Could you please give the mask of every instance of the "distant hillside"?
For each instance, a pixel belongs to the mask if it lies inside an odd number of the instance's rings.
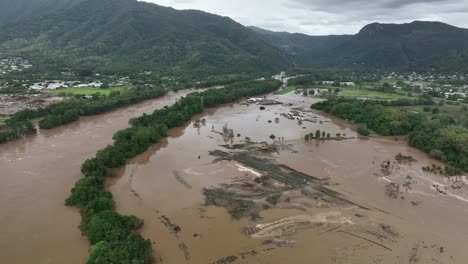
[[[315,37],[298,34],[278,33],[255,29],[257,33],[261,34],[265,40],[294,56],[294,60],[304,67],[311,66],[326,66],[368,69],[427,69],[430,64],[440,69],[463,70],[462,65],[467,65],[460,56],[466,56],[465,50],[468,50],[468,29],[459,28],[438,22],[424,22],[416,21],[408,24],[385,24],[375,23],[365,26],[358,34],[351,36],[319,36]]]
[[[368,25],[365,27],[349,41],[333,49],[329,54],[334,54],[340,62],[347,64],[356,64],[371,67],[389,68],[416,65],[422,61],[437,57],[448,55],[453,52],[461,51],[468,48],[468,30],[455,27],[445,24],[437,22],[416,22],[398,25],[396,24],[382,24],[376,23]]]
[[[41,16],[46,15],[61,9],[69,7],[73,5],[82,1],[83,0],[2,0],[0,3],[0,24],[4,24],[15,23],[21,20],[28,19]]]
[[[323,52],[337,47],[347,41],[351,39],[352,35],[341,35],[319,36],[311,36],[298,33],[276,32],[270,31],[256,27],[249,27],[254,31],[261,35],[264,40],[273,45],[285,51],[288,55],[292,56],[299,67],[305,67],[320,64],[322,59]]]
[[[228,18],[193,10],[181,11],[135,0],[85,0],[80,3],[47,15],[0,28],[0,51],[4,55],[21,55],[43,70],[60,70],[68,67],[73,69],[86,68],[94,71],[110,73],[152,71],[175,74],[188,72],[202,74],[269,72],[291,67],[291,63],[283,52],[269,44],[249,29]]]

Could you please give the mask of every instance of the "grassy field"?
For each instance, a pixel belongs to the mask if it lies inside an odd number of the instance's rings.
[[[371,99],[386,100],[390,101],[391,100],[407,99],[411,99],[412,98],[407,96],[396,94],[386,93],[356,88],[342,88],[341,93],[340,91],[340,96],[348,98],[364,98]]]
[[[278,94],[283,95],[284,95],[296,90],[296,87],[294,86],[288,86],[286,87],[280,91],[279,90]]]
[[[102,95],[109,96],[112,91],[119,91],[130,88],[128,87],[117,87],[105,89],[88,87],[85,87],[81,88],[68,88],[46,91],[49,93],[59,95],[59,94],[74,95],[93,95],[97,93],[101,94]]]
[[[7,119],[8,118],[0,117],[0,129],[6,128],[4,127],[6,126],[5,122]]]
[[[439,106],[441,105],[421,106],[417,106],[399,107],[402,109],[406,109],[409,111],[413,111],[419,113],[425,113],[424,108],[432,109],[437,108],[441,111],[436,115],[446,115],[452,117],[456,120],[458,124],[463,126],[466,127],[468,126],[468,110],[467,112],[468,105],[464,104],[459,104],[461,105],[447,105]]]

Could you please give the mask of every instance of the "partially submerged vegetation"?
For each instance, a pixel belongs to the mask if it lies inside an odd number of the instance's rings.
[[[210,155],[217,157],[217,160],[233,160],[264,175],[269,175],[265,177],[271,178],[285,185],[285,189],[277,188],[273,188],[266,192],[262,192],[262,198],[266,198],[266,202],[271,203],[280,199],[280,197],[273,197],[271,196],[280,195],[285,190],[289,188],[294,188],[302,191],[301,193],[311,198],[334,204],[354,204],[353,202],[348,200],[338,193],[324,186],[328,184],[328,179],[320,179],[303,173],[287,166],[278,163],[272,160],[259,157],[248,152],[241,152],[232,154],[217,150],[210,152]]]
[[[409,135],[409,144],[428,153],[434,158],[447,163],[453,167],[468,171],[468,128],[457,126],[454,119],[447,116],[405,111],[401,109],[390,107],[393,104],[376,101],[367,101],[352,99],[332,99],[327,101],[315,104],[311,107],[324,111],[365,126],[379,134],[386,136],[392,136]]]
[[[94,96],[90,99],[78,97],[52,104],[45,107],[34,110],[29,109],[20,111],[11,117],[6,122],[6,127],[0,131],[0,143],[4,143],[28,134],[33,134],[37,132],[32,123],[33,119],[40,119],[39,123],[39,127],[43,129],[49,129],[73,122],[79,119],[80,116],[86,116],[98,114],[110,111],[114,109],[165,95],[167,91],[159,87],[141,87],[138,89],[133,89],[126,91],[117,91],[113,92],[108,96]]]
[[[173,106],[154,111],[154,113],[131,120],[131,127],[116,133],[113,138],[113,144],[97,152],[94,158],[86,160],[83,164],[81,170],[85,177],[77,182],[65,204],[69,206],[75,206],[80,209],[82,217],[80,228],[83,234],[87,236],[92,246],[86,263],[146,263],[151,261],[151,242],[133,231],[141,226],[142,222],[133,216],[123,216],[115,212],[115,207],[111,193],[105,189],[105,178],[113,175],[113,170],[125,164],[127,160],[144,152],[148,147],[167,135],[168,129],[181,126],[193,116],[203,111],[204,107],[213,107],[240,99],[242,97],[256,95],[274,91],[279,87],[280,83],[276,81],[251,81],[231,85],[225,88],[217,90],[210,90],[200,93],[193,93],[175,103]]]
[[[447,177],[458,176],[463,174],[463,170],[462,169],[450,166],[446,166],[444,167],[438,165],[432,164],[432,166],[426,166],[422,168],[423,171],[447,176]]]
[[[226,208],[228,212],[232,218],[237,220],[245,216],[256,206],[254,201],[237,197],[235,193],[229,192],[222,189],[204,189],[203,193],[205,197],[205,206],[215,206],[222,207]]]
[[[338,140],[338,141],[347,139],[345,136],[340,133],[338,133],[332,136],[332,134],[324,131],[316,130],[316,132],[314,133],[310,133],[304,136],[305,141],[314,140],[320,140],[324,141],[329,140]]]
[[[416,162],[416,158],[415,160],[412,156],[408,155],[404,155],[400,153],[395,156],[395,160],[400,164],[407,163],[411,163]]]

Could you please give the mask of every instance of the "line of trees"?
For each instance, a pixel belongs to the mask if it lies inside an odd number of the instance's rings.
[[[333,99],[322,102],[313,105],[312,108],[324,111],[345,119],[361,124],[381,135],[388,136],[409,135],[409,144],[428,153],[434,158],[442,161],[453,167],[468,171],[468,129],[456,125],[455,120],[449,116],[439,115],[433,115],[429,113],[418,113],[390,107],[386,107],[384,103],[376,101],[365,101],[354,99]]]
[[[75,206],[79,208],[82,216],[80,229],[84,235],[88,237],[92,247],[89,253],[87,263],[92,264],[117,263],[145,263],[151,259],[151,242],[135,232],[143,223],[134,216],[124,216],[116,213],[112,194],[105,189],[105,178],[113,174],[114,169],[124,165],[127,160],[146,151],[148,147],[166,137],[168,129],[181,126],[188,121],[195,115],[201,113],[205,107],[213,107],[238,100],[243,97],[256,95],[274,91],[282,84],[278,81],[249,81],[234,84],[224,88],[192,93],[177,101],[174,105],[157,110],[150,114],[145,114],[130,121],[131,126],[114,134],[113,139],[113,144],[97,152],[95,157],[87,160],[82,164],[81,171],[85,177],[78,181],[65,202],[66,206]]]

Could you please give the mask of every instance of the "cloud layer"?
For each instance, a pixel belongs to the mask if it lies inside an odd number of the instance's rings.
[[[314,35],[345,34],[354,34],[367,24],[374,22],[391,23],[404,23],[416,20],[439,21],[462,27],[468,28],[468,0],[337,0],[242,0],[230,1],[208,0],[143,0],[178,9],[197,9],[224,16],[228,16],[245,25],[252,25],[277,31],[299,32]]]

